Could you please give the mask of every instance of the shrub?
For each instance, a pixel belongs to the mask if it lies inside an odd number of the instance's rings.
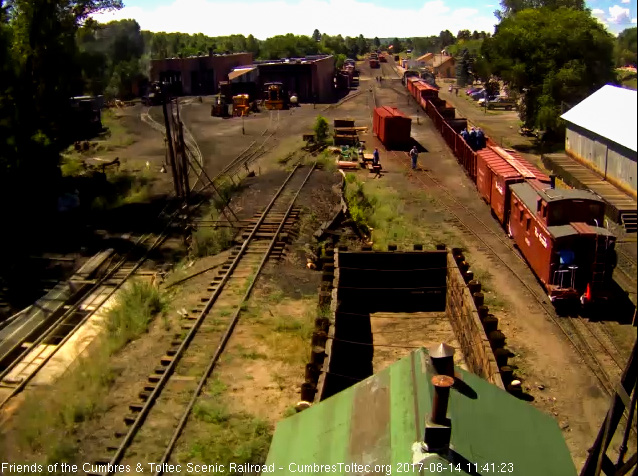
[[[314,126],[314,131],[317,143],[321,144],[325,143],[328,136],[328,132],[329,128],[327,120],[321,116],[317,116]]]

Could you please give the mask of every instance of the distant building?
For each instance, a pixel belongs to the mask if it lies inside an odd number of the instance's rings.
[[[635,198],[637,187],[637,91],[609,85],[605,85],[561,116],[567,122],[565,149],[567,154],[603,176],[609,182],[624,190]]]
[[[218,85],[220,81],[227,81],[229,73],[236,67],[244,65],[250,65],[253,61],[253,53],[240,53],[216,55],[211,52],[207,55],[182,58],[170,58],[151,61],[150,81],[157,81],[166,82],[172,85],[173,92],[178,95],[203,95],[214,94],[218,92]]]
[[[300,102],[318,102],[322,103],[331,102],[334,98],[335,93],[334,89],[335,61],[333,55],[319,55],[302,58],[290,58],[278,60],[260,61],[255,62],[259,72],[259,84],[262,89],[264,84],[272,82],[281,82],[289,93],[295,93]]]
[[[276,60],[254,61],[251,53],[238,53],[225,55],[212,55],[184,58],[174,58],[151,61],[151,80],[171,83],[174,94],[181,95],[204,95],[219,93],[219,82],[228,81],[232,84],[233,95],[238,92],[262,91],[264,83],[281,82],[289,93],[296,93],[300,102],[331,102],[334,97],[334,84],[335,64],[334,57],[330,55],[320,55]]]
[[[430,53],[426,53],[415,60],[415,64],[410,66],[415,66],[419,68],[423,68],[432,72],[435,76],[443,78],[453,78],[456,76],[455,63],[456,62],[455,58],[445,53],[438,54]]]
[[[415,64],[410,66],[422,67],[426,67],[427,66],[429,62],[431,62],[434,55],[433,53],[427,53],[415,59]]]

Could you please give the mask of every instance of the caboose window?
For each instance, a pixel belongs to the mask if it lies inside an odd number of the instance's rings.
[[[530,230],[531,220],[530,218],[527,218],[526,225],[526,230],[528,231]]]
[[[522,209],[519,213],[519,222],[522,222],[524,217],[524,212]]]

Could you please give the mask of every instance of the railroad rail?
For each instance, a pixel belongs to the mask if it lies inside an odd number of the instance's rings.
[[[611,396],[615,391],[615,376],[611,377],[605,367],[611,367],[613,374],[622,369],[614,359],[614,355],[607,346],[600,343],[592,345],[596,331],[590,331],[589,327],[593,324],[578,316],[574,316],[564,319],[558,317],[553,306],[544,295],[542,296],[536,291],[537,281],[530,274],[518,272],[505,256],[513,256],[528,269],[525,259],[516,250],[510,242],[505,240],[503,233],[499,233],[487,224],[473,211],[459,200],[440,182],[428,170],[422,170],[417,174],[412,175],[426,188],[435,187],[445,192],[436,199],[455,219],[459,225],[480,242],[484,248],[514,276],[526,289],[530,295],[539,305],[542,310],[561,331],[570,342],[607,394]],[[401,161],[395,152],[390,152],[396,160],[408,166],[408,157]],[[599,348],[598,352],[603,354],[605,362],[601,362],[594,347]],[[375,108],[379,102],[373,90]],[[580,330],[579,328],[587,328],[590,335]]]
[[[614,392],[614,380],[609,374],[605,367],[610,365],[614,370],[622,371],[622,367],[614,361],[613,356],[607,346],[598,346],[606,358],[612,362],[601,363],[591,342],[594,338],[581,331],[582,327],[588,329],[593,324],[578,316],[563,318],[557,316],[553,306],[544,295],[540,295],[535,289],[537,282],[529,273],[520,273],[504,256],[513,256],[527,267],[525,260],[514,247],[482,220],[470,209],[452,195],[445,186],[435,179],[433,175],[425,170],[414,176],[426,187],[435,186],[445,192],[443,198],[436,199],[445,208],[468,233],[475,237],[492,256],[510,271],[513,276],[524,286],[529,294],[551,320],[567,338],[606,392],[610,397]],[[391,154],[398,159],[395,153]]]
[[[71,305],[32,341],[27,335],[15,342],[13,348],[17,351],[15,356],[0,373],[0,408],[4,407],[13,397],[20,393],[57,353],[58,351],[97,311],[143,264],[151,252],[158,248],[168,238],[171,224],[170,222],[160,235],[147,234],[140,236],[132,242],[132,249],[150,243],[141,258],[134,260],[132,251],[110,263],[106,272],[101,278],[96,280],[77,302]],[[172,218],[178,214],[176,210]],[[71,301],[76,297],[71,295]]]
[[[186,425],[191,411],[224,350],[264,265],[276,250],[285,247],[284,239],[294,225],[299,213],[294,206],[298,196],[315,169],[315,165],[311,166],[307,174],[301,174],[302,167],[298,163],[261,214],[244,231],[242,244],[233,248],[228,260],[210,283],[207,296],[201,299],[201,303],[183,316],[183,330],[187,331],[185,335],[177,334],[169,349],[139,394],[140,400],[128,406],[132,413],[124,417],[126,430],[115,434],[121,438],[120,443],[106,448],[113,453],[96,461],[95,467],[106,467],[106,472],[94,471],[89,475],[108,476],[113,473],[112,468],[123,461],[129,449],[134,453],[134,449],[144,438],[139,431],[146,421],[152,420],[153,434],[172,434],[160,459],[151,459],[163,463],[168,461],[177,442]],[[175,406],[179,406],[180,421],[166,421],[166,414],[175,415]],[[189,402],[184,402],[185,386],[190,396]],[[179,389],[169,383],[180,380]],[[217,343],[213,353],[211,343]],[[197,375],[197,386],[193,378],[193,374]],[[162,474],[161,468],[156,474]],[[229,315],[229,308],[234,311]]]
[[[78,300],[73,304],[67,305],[65,311],[44,328],[38,336],[26,335],[14,343],[12,357],[0,372],[0,409],[25,388],[68,341],[97,311],[143,264],[151,253],[163,244],[168,237],[175,221],[191,214],[206,201],[202,200],[183,209],[177,208],[169,213],[170,202],[160,213],[157,219],[166,218],[166,226],[159,235],[147,234],[129,238],[132,250],[110,263],[102,277],[91,282],[89,288],[84,290],[81,296],[71,296],[69,301]],[[273,133],[255,148],[256,141],[251,144],[228,164],[224,169],[200,189],[199,193],[213,184],[222,182],[223,177],[236,175],[241,167],[245,167],[269,150],[266,144]],[[141,115],[141,119],[159,132],[164,133],[164,127],[152,118],[148,109]],[[189,148],[195,149],[194,155],[203,161],[203,156],[192,134]],[[136,249],[150,243],[140,258],[133,257]],[[206,174],[201,166],[200,177]],[[191,186],[191,192],[195,189],[196,183]],[[11,321],[2,324],[6,327]],[[262,136],[268,133],[265,129]]]

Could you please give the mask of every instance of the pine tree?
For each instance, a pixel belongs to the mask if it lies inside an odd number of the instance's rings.
[[[468,82],[470,66],[470,56],[468,50],[464,49],[461,53],[459,60],[457,61],[456,70],[457,86],[464,87]]]

